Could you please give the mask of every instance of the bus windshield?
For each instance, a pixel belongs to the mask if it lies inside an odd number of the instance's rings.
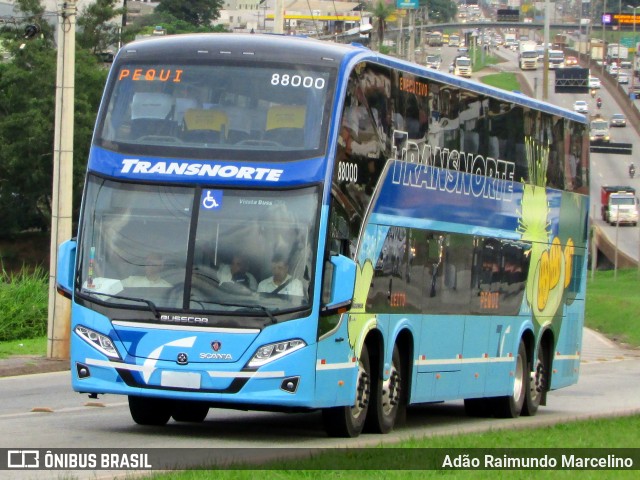
[[[317,233],[318,187],[309,187],[290,191],[284,196],[281,192],[232,189],[202,189],[193,187],[120,183],[91,176],[88,181],[78,258],[79,295],[89,300],[127,308],[178,310],[233,313],[251,310],[258,316],[267,308],[268,313],[304,309],[310,304],[309,291]]]
[[[226,63],[210,64],[168,64],[122,64],[114,77],[107,94],[109,100],[102,110],[96,134],[96,143],[108,149],[141,154],[198,158],[261,160],[278,160],[287,159],[322,155],[326,142],[326,132],[331,94],[330,70],[299,66],[270,64],[230,65]]]

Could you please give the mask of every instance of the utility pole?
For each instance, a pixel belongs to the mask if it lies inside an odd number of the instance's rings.
[[[273,34],[284,34],[284,0],[275,0],[274,13],[274,21]]]
[[[74,114],[75,52],[76,0],[65,1],[62,11],[58,16],[57,45],[57,68],[55,110],[52,204],[52,213],[49,284],[47,356],[50,358],[63,359],[69,358],[70,320],[70,301],[56,292],[57,251],[60,244],[72,237],[72,193]]]
[[[548,99],[548,91],[549,69],[549,57],[550,29],[550,14],[549,10],[550,4],[549,0],[545,0],[545,7],[544,30],[544,52],[543,71],[542,100],[547,101]]]

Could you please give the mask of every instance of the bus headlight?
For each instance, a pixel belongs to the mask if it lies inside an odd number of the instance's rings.
[[[121,359],[110,337],[106,336],[84,326],[79,325],[75,327],[75,333],[92,346],[107,356],[111,358]]]
[[[284,356],[302,348],[307,345],[302,339],[294,339],[286,341],[264,345],[258,348],[249,362],[247,366],[250,367],[259,367],[276,359]]]

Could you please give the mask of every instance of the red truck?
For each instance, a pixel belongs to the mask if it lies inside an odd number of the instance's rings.
[[[627,223],[636,226],[638,221],[638,215],[637,200],[635,196],[635,188],[628,186],[603,186],[601,189],[601,202],[602,206],[601,211],[603,220],[611,225]]]

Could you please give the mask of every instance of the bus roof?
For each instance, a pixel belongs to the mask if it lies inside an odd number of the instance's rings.
[[[359,44],[341,44],[304,37],[264,34],[221,34],[196,34],[172,35],[138,40],[123,46],[117,56],[118,59],[143,60],[147,57],[155,61],[167,56],[167,50],[173,52],[171,57],[190,58],[202,60],[209,58],[233,60],[245,59],[249,56],[266,61],[277,61],[284,58],[287,62],[311,65],[337,66],[341,63],[369,61],[396,68],[480,94],[567,118],[577,122],[587,124],[585,116],[549,103],[540,101],[520,93],[511,92],[478,82],[424,67],[373,51]]]

